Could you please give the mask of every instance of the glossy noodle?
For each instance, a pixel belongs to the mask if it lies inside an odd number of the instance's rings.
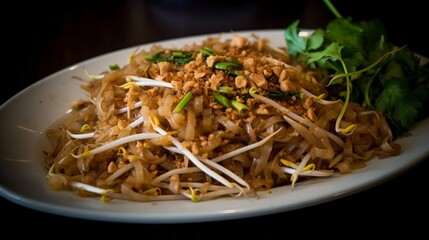
[[[237,35],[225,40],[220,36],[205,39],[202,43],[192,43],[179,49],[165,48],[156,44],[150,51],[140,51],[131,55],[128,63],[120,68],[113,68],[99,75],[87,74],[89,78],[82,87],[88,94],[88,100],[77,100],[73,105],[73,110],[60,125],[47,131],[48,137],[56,140],[54,149],[46,155],[45,161],[48,171],[48,183],[54,190],[69,190],[81,196],[101,196],[104,201],[111,199],[122,199],[136,201],[153,201],[183,199],[201,201],[224,197],[258,197],[258,192],[286,185],[297,187],[299,182],[311,178],[330,177],[337,173],[346,174],[356,169],[365,167],[366,162],[376,157],[386,157],[400,154],[401,147],[393,142],[391,131],[384,117],[377,112],[368,110],[354,103],[349,103],[344,116],[338,117],[344,104],[342,100],[331,98],[324,84],[329,76],[325,72],[312,70],[290,58],[286,50],[272,47],[267,40],[254,36],[247,38]]]

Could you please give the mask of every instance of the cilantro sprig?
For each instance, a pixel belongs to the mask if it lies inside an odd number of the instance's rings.
[[[395,137],[401,135],[409,129],[413,124],[429,115],[429,110],[424,108],[424,104],[429,102],[429,63],[422,63],[420,58],[405,46],[397,47],[389,41],[383,24],[378,20],[355,21],[350,17],[343,17],[329,0],[324,0],[326,5],[336,18],[332,20],[323,28],[316,29],[310,36],[299,36],[299,20],[295,21],[285,29],[284,36],[290,55],[299,61],[307,63],[310,68],[325,69],[331,78],[322,83],[327,85],[331,95],[344,100],[344,104],[336,125],[340,122],[349,102],[357,102],[368,108],[381,112],[386,118],[393,132]],[[347,134],[344,129],[336,129]]]

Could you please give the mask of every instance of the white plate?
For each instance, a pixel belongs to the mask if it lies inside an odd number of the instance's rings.
[[[225,220],[259,216],[307,207],[340,198],[368,188],[392,178],[421,161],[429,154],[429,118],[416,125],[407,136],[397,140],[403,146],[403,153],[399,156],[381,160],[377,159],[371,160],[366,168],[345,175],[313,180],[297,184],[292,192],[290,186],[280,187],[261,194],[259,199],[250,198],[225,198],[196,203],[189,201],[175,201],[148,203],[131,202],[114,200],[106,204],[101,202],[99,198],[80,198],[69,192],[52,191],[47,186],[45,177],[46,172],[43,166],[43,150],[50,149],[43,131],[70,109],[70,102],[79,98],[86,98],[84,91],[80,89],[81,83],[71,76],[80,76],[85,77],[84,68],[95,74],[107,69],[110,64],[125,64],[129,54],[137,48],[133,47],[100,56],[80,63],[58,72],[39,81],[20,92],[0,107],[0,195],[5,198],[20,205],[40,211],[71,217],[104,221],[138,223],[182,223]],[[245,36],[255,33],[262,37],[269,39],[274,46],[284,46],[283,30],[256,30],[236,33]],[[207,35],[157,42],[165,46],[181,46],[188,43],[201,42]],[[152,44],[147,44],[139,47],[148,49]],[[231,33],[224,36],[230,37]]]

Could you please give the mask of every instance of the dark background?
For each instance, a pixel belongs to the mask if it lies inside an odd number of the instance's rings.
[[[269,0],[247,1],[242,0],[230,1],[224,0],[208,1],[186,0],[125,0],[121,1],[115,0],[93,1],[74,0],[76,1],[55,1],[51,3],[36,1],[24,4],[16,1],[10,7],[2,9],[12,14],[1,14],[2,21],[3,69],[7,73],[1,83],[8,85],[6,94],[2,94],[1,99],[2,103],[27,86],[57,71],[81,61],[112,51],[160,40],[206,33],[260,29],[283,29],[294,20],[300,19],[300,26],[304,28],[324,27],[333,17],[321,0],[305,0],[285,1],[280,5],[279,1]],[[377,1],[341,0],[332,0],[343,16],[351,16],[356,20],[380,19],[384,22],[390,39],[399,46],[407,45],[414,51],[429,56],[427,30],[427,10],[420,1],[413,0],[401,1],[397,4],[380,3],[373,5]]]
[[[161,40],[207,33],[260,29],[283,29],[295,20],[300,18],[300,26],[304,28],[324,27],[333,17],[321,0],[295,1],[276,1],[272,0],[250,1],[206,1],[184,0],[143,1],[133,0],[118,1],[108,0],[95,2],[76,0],[47,3],[37,1],[25,4],[16,1],[7,7],[3,7],[2,22],[2,90],[0,104],[35,82],[57,71],[84,60],[112,51]],[[345,198],[303,209],[282,213],[238,220],[189,224],[176,224],[160,225],[101,222],[63,217],[31,210],[0,198],[0,209],[3,222],[2,230],[14,233],[14,237],[28,234],[19,227],[37,224],[39,229],[34,233],[48,238],[68,236],[83,237],[85,231],[90,230],[99,237],[119,233],[137,233],[146,239],[161,238],[175,239],[179,238],[200,239],[208,237],[233,237],[243,239],[249,236],[260,239],[273,239],[278,235],[285,239],[293,235],[303,237],[351,237],[362,236],[371,237],[374,233],[384,237],[402,234],[411,237],[426,233],[428,226],[427,216],[429,208],[427,171],[429,158],[422,163],[399,176],[380,185]],[[384,23],[390,40],[398,46],[408,44],[409,48],[425,56],[429,56],[428,39],[428,11],[423,1],[400,1],[396,4],[385,1],[331,0],[344,16],[351,16],[356,20],[380,19]],[[60,231],[62,236],[52,233],[55,229]],[[18,226],[19,231],[12,231],[12,226]],[[346,235],[339,233],[346,230]]]

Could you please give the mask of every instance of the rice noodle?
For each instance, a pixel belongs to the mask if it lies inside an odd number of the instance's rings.
[[[271,47],[267,40],[257,37],[254,42],[237,35],[232,39],[208,38],[200,43],[191,43],[184,47],[167,49],[161,46],[155,46],[150,50],[135,51],[121,69],[93,76],[84,70],[89,80],[82,88],[88,92],[88,100],[79,102],[65,120],[47,131],[47,137],[57,140],[53,150],[46,154],[45,163],[49,178],[48,183],[54,190],[69,190],[81,196],[97,196],[134,201],[152,201],[183,200],[202,201],[225,197],[258,197],[258,192],[287,185],[295,188],[298,182],[310,178],[344,174],[365,166],[366,162],[376,157],[382,158],[400,154],[401,146],[393,141],[392,133],[384,117],[377,112],[368,110],[357,104],[349,103],[339,127],[356,126],[352,134],[347,135],[335,132],[336,122],[343,105],[342,99],[331,99],[328,91],[322,83],[324,74],[290,58],[286,51]],[[176,62],[176,57],[184,55],[188,58]]]

